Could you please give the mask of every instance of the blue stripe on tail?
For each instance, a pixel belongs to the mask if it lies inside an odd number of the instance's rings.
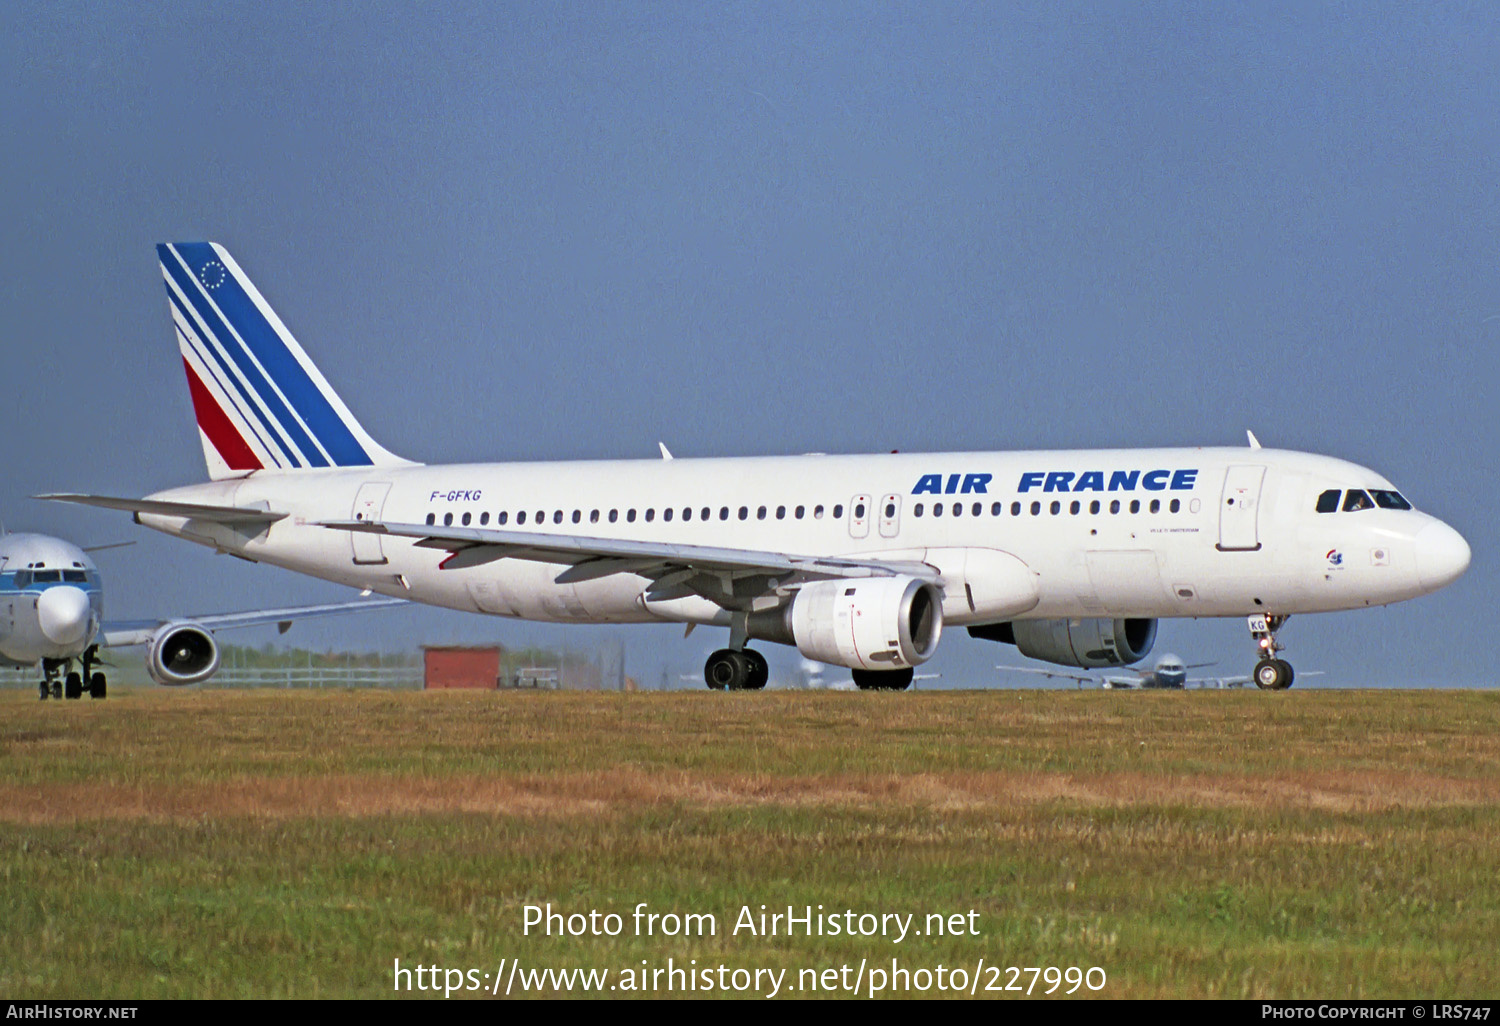
[[[373,462],[325,396],[236,278],[223,265],[208,243],[178,243],[173,246],[211,297],[235,331],[337,466],[368,466]],[[232,338],[223,338],[226,347],[232,345]]]

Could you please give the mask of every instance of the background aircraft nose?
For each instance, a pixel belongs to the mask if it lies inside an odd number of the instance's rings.
[[[59,586],[46,589],[39,597],[37,604],[38,622],[42,633],[56,645],[72,645],[83,641],[90,625],[91,609],[87,594],[79,588],[68,586]]]
[[[1444,523],[1431,523],[1418,532],[1414,541],[1415,559],[1419,579],[1424,588],[1434,590],[1450,584],[1464,572],[1470,563],[1471,550],[1464,538],[1455,530]]]

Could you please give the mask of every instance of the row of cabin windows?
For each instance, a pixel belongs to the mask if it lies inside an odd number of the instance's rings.
[[[612,524],[622,520],[621,510],[611,509],[604,513],[596,508],[587,514],[588,523],[599,523],[602,517]],[[569,519],[563,510],[552,510],[550,517],[552,524],[563,524],[567,518],[574,524],[584,523],[584,511],[575,508]],[[491,517],[488,511],[479,513],[477,518],[465,511],[457,521],[463,526],[489,526]],[[808,516],[809,508],[803,504],[791,508],[790,515],[800,521]],[[506,510],[494,514],[494,525],[503,526],[510,524],[510,515]],[[767,506],[760,506],[753,511],[756,520],[765,520],[773,514]],[[710,507],[702,507],[696,514],[698,519],[705,521],[713,520],[714,510]],[[663,522],[671,522],[679,512],[674,508],[665,508],[659,512]],[[548,511],[536,511],[530,522],[539,525],[548,522]],[[528,523],[528,510],[515,512],[514,523],[522,527]],[[775,520],[785,520],[790,512],[788,506],[776,506],[774,512]],[[632,507],[623,512],[623,520],[627,523],[637,522],[638,511]],[[656,520],[658,511],[654,508],[646,508],[641,517],[647,524]],[[735,515],[743,522],[751,518],[751,507],[740,506]],[[822,519],[825,515],[825,505],[819,504],[811,507],[811,518]],[[694,520],[695,510],[691,507],[684,507],[679,511],[682,521]],[[731,507],[723,506],[717,512],[718,520],[725,521],[731,520]],[[845,510],[843,504],[835,504],[831,510],[833,519],[841,519]],[[443,526],[452,526],[456,520],[452,512],[443,515]],[[431,526],[437,523],[436,513],[428,513],[426,523]],[[863,503],[857,506],[856,516],[863,517]]]
[[[1340,499],[1342,494],[1342,511],[1350,512],[1376,508],[1399,510],[1412,510],[1412,506],[1399,492],[1388,490],[1373,490],[1368,491],[1353,489],[1343,492],[1338,489],[1329,489],[1319,495],[1316,504],[1316,511],[1320,513],[1329,513],[1338,512],[1341,506]]]
[[[808,515],[808,507],[801,505],[789,508],[783,505],[774,508],[774,519],[783,521],[790,514],[793,519],[802,520]],[[460,526],[489,526],[491,514],[486,511],[477,515],[465,511],[457,518]],[[1133,514],[1140,513],[1144,505],[1140,499],[1130,500],[1127,506],[1117,498],[1108,504],[1110,514],[1118,514],[1126,509]],[[562,524],[569,519],[574,524],[584,523],[584,511],[576,509],[568,517],[563,510],[553,510],[549,516],[552,524]],[[620,521],[620,510],[612,509],[605,514],[596,509],[588,512],[588,523],[598,523],[603,516],[611,524]],[[755,519],[763,521],[773,516],[770,506],[759,506],[754,511]],[[494,515],[495,526],[508,526],[511,515],[505,510]],[[930,509],[930,516],[941,518],[950,507],[935,502]],[[920,518],[928,514],[928,506],[917,502],[912,508],[912,516]],[[857,502],[852,511],[856,520],[864,520],[866,509],[864,502]],[[992,516],[1004,516],[1006,504],[994,501],[989,510]],[[540,525],[548,522],[548,511],[536,511],[530,522]],[[518,527],[528,524],[528,510],[515,513],[514,522]],[[713,519],[712,507],[702,507],[696,517],[704,522]],[[751,519],[752,509],[741,505],[736,512],[739,521]],[[1090,514],[1099,514],[1104,508],[1101,500],[1092,500],[1087,507]],[[1162,499],[1151,499],[1147,507],[1152,514],[1161,513]],[[823,519],[826,508],[821,504],[810,507],[813,519]],[[1080,500],[1073,500],[1068,507],[1069,514],[1078,515],[1084,510]],[[723,505],[716,513],[720,521],[731,520],[731,508]],[[953,502],[950,515],[957,517],[964,515],[965,503]],[[884,510],[885,519],[894,519],[897,513],[895,503],[887,503]],[[984,514],[984,504],[976,501],[970,508],[970,515],[977,517]],[[671,522],[677,512],[673,507],[661,510],[661,520]],[[1010,515],[1022,516],[1023,504],[1016,500],[1010,504]],[[657,516],[656,508],[647,508],[642,515],[645,522],[654,522]],[[1063,503],[1053,500],[1048,507],[1050,514],[1055,515],[1062,513]],[[637,509],[624,510],[624,522],[633,523],[637,521]],[[1042,514],[1043,502],[1031,501],[1029,508],[1030,515]],[[680,511],[682,521],[693,521],[695,512],[690,506]],[[1176,513],[1181,509],[1181,500],[1173,497],[1167,505],[1169,512]],[[843,518],[844,506],[836,503],[830,512],[835,520]],[[450,512],[443,515],[443,526],[453,526],[456,515]],[[425,522],[430,526],[437,524],[437,515],[429,512]]]
[[[1138,499],[1129,500],[1128,505],[1123,504],[1121,499],[1110,500],[1107,509],[1112,514],[1118,514],[1127,509],[1129,513],[1136,514],[1142,511],[1142,501]],[[933,503],[930,512],[933,517],[942,517],[948,510],[954,518],[965,514],[965,503],[955,502],[949,507],[941,503]],[[1071,515],[1077,515],[1083,512],[1085,507],[1080,500],[1073,500],[1066,508]],[[1087,510],[1090,514],[1100,514],[1105,507],[1101,501],[1096,499],[1088,503]],[[990,505],[989,512],[991,516],[1002,516],[1005,512],[1005,503],[995,502]],[[1059,515],[1064,509],[1062,501],[1054,500],[1046,507],[1051,515]],[[1023,503],[1014,500],[1009,506],[1010,516],[1021,516],[1023,512]],[[1042,513],[1044,505],[1041,501],[1032,501],[1029,505],[1029,515],[1036,516]],[[1151,499],[1147,507],[1150,513],[1161,513],[1162,499]],[[971,516],[983,516],[984,503],[974,502],[969,510]],[[1181,500],[1173,497],[1167,505],[1169,512],[1176,513],[1181,510]],[[911,511],[915,517],[924,517],[924,504],[916,503]],[[887,518],[894,517],[894,508],[888,504],[886,514]]]

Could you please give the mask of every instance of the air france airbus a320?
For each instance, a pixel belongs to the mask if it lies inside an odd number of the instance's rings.
[[[250,611],[170,620],[103,622],[103,581],[87,551],[62,539],[39,534],[0,533],[0,665],[23,667],[42,664],[39,697],[79,699],[85,691],[93,698],[106,698],[108,680],[96,667],[100,648],[145,645],[147,673],[159,684],[171,686],[197,683],[209,678],[220,666],[215,630],[277,623],[283,631],[296,619],[397,605],[389,599]]]
[[[905,688],[935,650],[944,626],[965,626],[972,636],[1013,644],[1027,656],[1071,667],[1117,667],[1147,655],[1162,617],[1247,617],[1260,657],[1253,674],[1263,689],[1289,687],[1293,668],[1278,656],[1277,633],[1289,615],[1383,605],[1428,594],[1454,581],[1469,565],[1470,549],[1458,532],[1410,504],[1390,481],[1369,469],[1325,456],[1252,447],[421,465],[396,457],[372,441],[230,254],[214,243],[182,243],[157,248],[211,481],[136,499],[73,495],[53,497],[130,511],[141,524],[245,558],[374,591],[466,611],[560,623],[670,622],[728,628],[728,646],[709,657],[704,676],[712,689],[760,688],[767,680],[767,663],[748,643],[758,640],[795,646],[805,657],[849,668],[862,688]]]

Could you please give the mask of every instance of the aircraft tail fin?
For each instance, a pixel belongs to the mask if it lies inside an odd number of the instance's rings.
[[[210,478],[236,477],[258,470],[289,470],[335,467],[410,465],[377,444],[361,426],[228,251],[214,242],[159,244],[157,248]]]

